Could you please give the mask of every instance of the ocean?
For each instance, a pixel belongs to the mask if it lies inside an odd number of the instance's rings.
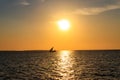
[[[64,50],[62,51],[56,51],[58,52],[51,53],[47,51],[0,51],[0,80],[120,80],[120,51],[118,50],[98,50],[84,51],[86,50],[80,51],[78,50],[74,51],[70,51]]]

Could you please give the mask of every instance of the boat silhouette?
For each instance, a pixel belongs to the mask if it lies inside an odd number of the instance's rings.
[[[55,51],[53,46],[49,51],[50,52],[56,52],[56,49]]]

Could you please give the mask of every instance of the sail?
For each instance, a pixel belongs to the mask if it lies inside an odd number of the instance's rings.
[[[48,51],[52,52],[53,51],[53,47]]]
[[[55,51],[53,46],[49,51],[50,52],[56,52],[56,49]]]

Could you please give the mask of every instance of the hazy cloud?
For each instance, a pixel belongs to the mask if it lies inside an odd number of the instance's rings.
[[[92,7],[82,8],[77,9],[72,13],[75,14],[88,15],[96,15],[106,11],[117,9],[120,9],[120,1],[116,1],[116,3],[112,4],[108,4],[103,6],[95,7],[97,6]]]
[[[45,2],[45,0],[41,0],[41,2]]]
[[[18,2],[20,5],[27,6],[31,4],[30,1],[31,0],[18,0]],[[45,2],[45,0],[39,0],[37,1]],[[35,0],[36,1],[38,0]],[[34,0],[33,0],[33,1],[34,1]]]
[[[17,4],[18,2],[18,5],[27,6],[31,4],[26,0],[18,0]]]

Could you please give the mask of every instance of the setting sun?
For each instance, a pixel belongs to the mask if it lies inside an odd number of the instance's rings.
[[[60,29],[63,30],[68,30],[70,26],[70,22],[68,20],[64,19],[60,20],[57,22],[57,23]]]

